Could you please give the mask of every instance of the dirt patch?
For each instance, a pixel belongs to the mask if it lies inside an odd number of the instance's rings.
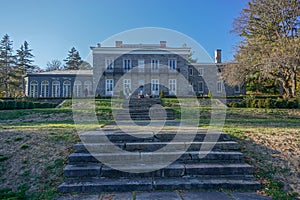
[[[28,193],[44,190],[44,187],[47,182],[53,182],[50,184],[56,184],[62,177],[62,172],[63,166],[72,148],[76,134],[71,129],[68,133],[66,130],[46,131],[48,130],[38,131],[33,130],[27,131],[5,130],[0,130],[0,155],[6,156],[8,159],[0,162],[1,171],[0,169],[1,188],[10,188],[17,192],[19,186],[25,186]]]
[[[267,185],[266,180],[264,180],[264,175],[269,174],[276,180],[284,184],[284,189],[290,193],[296,192],[296,193],[300,194],[300,145],[299,128],[262,128],[255,131],[254,130],[250,130],[244,133],[245,139],[240,141],[242,144],[242,150],[245,155],[246,160],[251,163],[255,167],[256,173],[261,179],[261,181]]]

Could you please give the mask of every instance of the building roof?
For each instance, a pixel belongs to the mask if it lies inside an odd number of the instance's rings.
[[[34,73],[34,74],[49,75],[47,74],[51,75],[54,74],[58,75],[56,74],[65,75],[76,75],[80,74],[85,75],[91,75],[93,74],[93,70],[53,70],[55,71],[43,72]]]

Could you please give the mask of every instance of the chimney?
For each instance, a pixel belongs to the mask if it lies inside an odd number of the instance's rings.
[[[98,43],[97,46],[99,48],[101,48],[101,43]]]
[[[116,41],[115,43],[115,47],[122,47],[122,41]]]
[[[160,41],[160,47],[162,48],[166,48],[166,41]]]
[[[221,59],[221,49],[217,49],[216,51],[215,49],[215,63],[221,63],[222,62]]]

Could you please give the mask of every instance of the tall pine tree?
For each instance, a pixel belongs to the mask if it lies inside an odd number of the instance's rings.
[[[0,79],[1,85],[3,85],[6,97],[9,97],[10,95],[10,87],[12,84],[14,80],[15,70],[16,70],[15,67],[16,62],[15,57],[13,54],[13,46],[12,48],[13,43],[10,39],[9,35],[7,34],[1,39],[0,44],[0,72],[1,70]]]
[[[64,69],[67,70],[76,70],[80,69],[80,65],[84,62],[81,59],[81,58],[78,51],[73,47],[72,47],[68,54],[67,58],[65,59],[64,60],[65,64]]]
[[[32,50],[33,49],[29,49],[29,46],[26,40],[23,45],[21,45],[20,49],[17,50],[17,54],[16,56],[17,60],[17,64],[18,66],[22,71],[23,75],[28,74],[26,73],[31,73],[35,68],[35,67],[32,63],[35,61],[31,58],[35,58],[34,57],[32,53],[31,54]]]

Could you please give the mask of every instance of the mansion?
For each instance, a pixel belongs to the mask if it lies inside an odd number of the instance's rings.
[[[189,60],[191,49],[186,47],[168,47],[166,41],[162,41],[158,44],[125,44],[121,41],[116,41],[114,47],[102,47],[100,43],[95,47],[91,47],[92,63],[93,70],[61,70],[28,74],[25,78],[25,95],[31,97],[40,98],[50,98],[87,97],[98,96],[103,97],[114,96],[118,96],[122,93],[127,96],[131,95],[135,95],[142,92],[146,95],[158,96],[162,90],[166,96],[181,96],[190,95],[205,96],[210,93],[216,96],[223,94],[230,96],[245,94],[245,88],[238,86],[234,87],[230,87],[223,83],[219,77],[219,73],[222,69],[223,65],[221,61],[221,50],[215,50],[215,63],[190,63]]]

